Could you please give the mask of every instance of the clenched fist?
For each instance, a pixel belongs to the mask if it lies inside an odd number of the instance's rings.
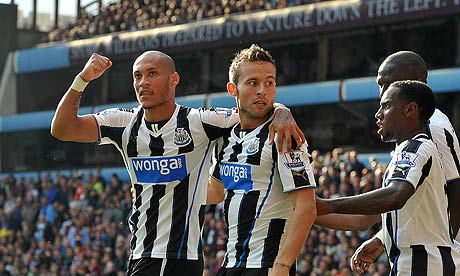
[[[100,77],[106,70],[112,66],[112,63],[110,59],[104,56],[94,53],[93,53],[85,65],[83,69],[79,74],[79,75],[84,81],[89,82]]]

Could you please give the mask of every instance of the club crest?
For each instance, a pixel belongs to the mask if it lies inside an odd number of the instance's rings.
[[[249,154],[255,154],[259,149],[259,138],[256,138],[250,142],[247,148],[246,153]]]
[[[178,146],[184,146],[190,143],[192,139],[191,138],[188,132],[183,128],[177,128],[175,131],[174,140],[174,144],[176,144]]]

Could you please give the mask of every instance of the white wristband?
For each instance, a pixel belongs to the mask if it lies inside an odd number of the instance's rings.
[[[77,75],[74,79],[73,83],[71,84],[70,88],[79,92],[82,93],[88,84],[89,82],[84,81],[80,76],[81,75]]]

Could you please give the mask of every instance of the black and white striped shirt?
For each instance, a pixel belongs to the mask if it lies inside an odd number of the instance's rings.
[[[230,136],[224,136],[223,148],[218,157],[218,163],[213,172],[213,177],[224,183],[225,193],[224,210],[228,228],[228,238],[226,258],[223,266],[229,268],[260,268],[271,267],[285,236],[285,231],[288,227],[293,209],[288,193],[297,189],[316,187],[307,151],[307,144],[303,145],[300,150],[279,154],[276,147],[276,142],[269,146],[269,121],[250,131],[241,131],[237,126],[232,130]]]
[[[429,121],[428,128],[429,134],[436,145],[440,155],[442,167],[447,181],[447,185],[452,185],[449,183],[453,183],[453,180],[460,179],[460,149],[459,142],[454,129],[447,116],[437,109],[436,109]],[[456,245],[458,250],[460,251],[460,231],[459,231],[456,238],[457,243]]]
[[[168,121],[157,124],[150,124],[145,122],[143,109],[139,107],[131,110],[123,109],[109,109],[94,115],[100,129],[100,144],[114,144],[122,155],[136,193],[136,199],[133,205],[133,211],[128,222],[132,233],[130,259],[138,259],[144,257],[184,259],[196,260],[202,257],[201,240],[200,236],[203,219],[203,207],[205,203],[211,153],[216,139],[229,131],[239,118],[234,109],[195,109],[177,105],[174,113]]]
[[[436,109],[429,121],[429,134],[436,145],[440,155],[442,167],[448,184],[451,180],[460,178],[460,150],[459,141],[457,137],[454,129],[447,116],[440,111],[441,110]]]
[[[446,182],[441,166],[438,150],[433,142],[427,134],[418,134],[414,138],[405,141],[396,147],[395,152],[384,175],[384,185],[386,186],[393,180],[405,181],[413,186],[415,192],[408,200],[403,208],[382,214],[382,225],[384,236],[384,244],[392,266],[392,275],[460,275],[460,255],[457,251],[452,250],[453,242],[450,236],[448,212],[448,203],[445,190]]]

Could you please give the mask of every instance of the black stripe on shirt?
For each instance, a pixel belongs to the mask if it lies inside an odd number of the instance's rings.
[[[425,164],[422,169],[422,173],[418,183],[417,184],[416,189],[418,189],[423,183],[427,176],[428,176],[432,166],[432,157],[430,157]]]
[[[416,275],[418,276],[427,275],[428,267],[428,255],[426,250],[424,246],[422,245],[411,245],[412,253],[412,258],[411,275]]]
[[[161,134],[157,137],[153,136],[154,135],[149,135],[150,137],[149,146],[150,152],[150,156],[163,156],[164,154],[164,141]]]
[[[127,151],[128,157],[136,157],[138,156],[137,145],[137,139],[140,127],[143,119],[143,115],[144,113],[143,109],[140,109],[137,115],[136,121],[131,129],[127,146]]]
[[[233,127],[234,126],[227,128],[223,128],[216,126],[204,123],[202,123],[204,131],[207,136],[211,141],[216,140],[216,139],[228,134],[231,130]]]
[[[145,255],[149,255],[153,248],[154,242],[157,236],[157,226],[159,215],[159,202],[161,198],[165,195],[165,185],[152,185],[152,195],[150,199],[150,205],[146,212],[147,219],[145,224],[146,230],[146,234],[143,243],[144,251]]]
[[[204,219],[204,217],[206,205],[202,205],[200,208],[199,215],[199,229],[203,229]],[[198,241],[197,255],[198,254],[200,260],[202,257],[202,243],[200,238]]]
[[[400,255],[400,251],[395,242],[393,239],[394,235],[394,232],[392,223],[391,212],[388,212],[385,214],[386,218],[386,222],[385,220],[387,230],[389,235],[391,238],[391,246],[389,254],[389,258],[393,265],[392,276],[394,272],[396,276],[397,268],[397,259]]]
[[[268,138],[269,134],[269,123],[267,122],[256,136],[259,140],[259,147],[256,153],[247,156],[245,164],[249,164],[256,165],[260,165],[261,159],[262,150],[264,146],[265,142]]]
[[[123,132],[125,129],[125,127],[116,127],[104,126],[100,126],[101,136],[101,138],[107,137],[114,141],[119,149],[122,149],[122,136]]]
[[[181,147],[179,147],[178,152],[178,154],[183,154],[188,152],[192,152],[194,148],[194,144],[193,139],[191,135],[189,122],[188,115],[189,114],[191,109],[189,107],[185,107],[181,106],[178,112],[177,119],[177,128],[182,128],[187,132],[191,139],[190,143]]]
[[[280,244],[281,238],[284,232],[286,221],[285,219],[281,219],[271,219],[269,226],[267,235],[264,241],[264,248],[262,256],[262,265],[272,264],[277,256]]]
[[[235,145],[232,146],[232,152],[230,156],[229,157],[228,162],[238,162],[238,154],[242,153],[242,143],[235,142]]]
[[[257,210],[258,199],[260,195],[260,191],[251,191],[244,195],[241,202],[238,217],[238,228],[237,230],[238,234],[237,243],[235,244],[236,254],[236,266],[239,267],[241,263],[246,263],[249,253],[249,242]]]
[[[440,252],[443,265],[443,276],[455,276],[456,274],[456,270],[455,266],[454,261],[451,254],[451,247],[442,246],[438,246],[439,252]]]
[[[224,150],[228,145],[229,143],[228,136],[224,136],[222,140],[222,146],[216,144],[214,150],[214,154],[216,161],[216,163],[212,172],[211,173],[212,176],[220,181],[221,181],[220,170],[220,164],[223,159],[223,156],[225,152]],[[219,151],[220,148],[220,153]]]
[[[233,190],[228,190],[227,193],[227,195],[224,202],[224,210],[225,220],[227,225],[230,225],[228,217],[229,207],[230,204],[232,199],[235,194]],[[227,236],[229,235],[228,231],[228,227],[226,228]]]
[[[130,246],[132,252],[135,248],[137,240],[136,235],[138,228],[137,224],[138,224],[140,212],[139,209],[142,203],[141,192],[142,194],[143,186],[138,184],[133,184],[137,196],[135,202],[136,210],[131,216],[129,219],[129,222],[132,227],[132,236]]]
[[[401,151],[402,152],[406,151],[407,152],[416,153],[418,149],[423,142],[417,140],[411,139],[410,139],[406,145]]]
[[[455,150],[454,143],[454,138],[448,130],[444,129],[444,133],[446,138],[446,142],[449,148],[455,163],[455,164],[458,174],[460,174],[460,162],[458,158],[458,156]],[[458,141],[457,142],[458,144]]]
[[[224,215],[226,224],[229,225],[228,215],[230,202],[231,202],[233,197],[235,194],[233,190],[228,190],[227,193],[226,197],[224,201]],[[226,254],[225,259],[222,265],[222,267],[226,267],[228,263],[229,259],[228,258],[228,254]],[[229,231],[227,226],[226,228],[226,232],[227,238],[229,235]]]
[[[172,220],[171,225],[170,236],[167,247],[167,252],[175,253],[173,254],[176,255],[171,257],[186,258],[187,254],[187,248],[188,234],[189,230],[186,226],[186,217],[187,211],[189,207],[188,205],[189,203],[187,199],[188,197],[189,179],[190,175],[187,175],[174,189],[173,201]]]

